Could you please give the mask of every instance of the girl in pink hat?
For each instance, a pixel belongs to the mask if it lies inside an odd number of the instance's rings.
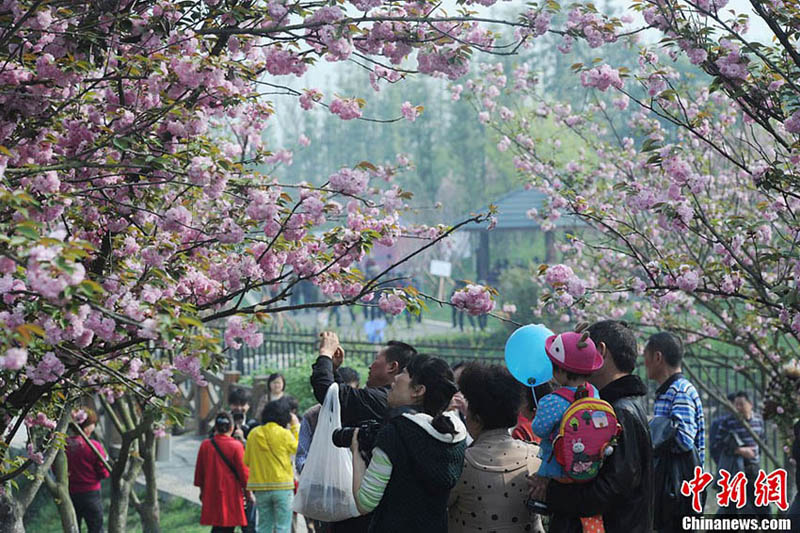
[[[587,381],[589,376],[603,366],[603,360],[591,339],[585,334],[578,332],[567,332],[546,338],[545,346],[546,352],[553,365],[553,379],[562,386],[541,399],[532,424],[533,433],[541,438],[539,456],[542,461],[537,475],[541,478],[549,478],[564,483],[571,483],[575,481],[568,477],[555,457],[554,442],[563,416],[575,399],[587,396],[599,398],[599,391]],[[604,533],[602,514],[594,517],[581,518],[584,533]],[[541,479],[540,483],[546,483],[546,479]]]

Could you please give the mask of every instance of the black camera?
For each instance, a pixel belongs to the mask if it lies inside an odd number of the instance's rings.
[[[527,507],[529,511],[534,513],[541,514],[549,514],[549,510],[547,506],[544,502],[531,498],[526,501]]]
[[[232,415],[234,425],[239,426],[241,426],[244,422],[245,418],[245,414],[241,412],[233,412]]]
[[[372,450],[375,445],[378,433],[383,424],[377,421],[371,420],[360,423],[357,427],[345,427],[333,431],[332,438],[333,444],[338,447],[345,448],[349,448],[352,442],[353,435],[356,429],[359,430],[357,438],[359,450],[367,463],[371,457]]]

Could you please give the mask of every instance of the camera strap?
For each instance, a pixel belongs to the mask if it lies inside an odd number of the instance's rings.
[[[234,466],[221,450],[215,440],[213,436],[210,439],[210,440],[215,449],[224,462],[234,475],[237,481],[240,486],[242,485],[241,479],[239,476],[238,472]],[[244,490],[244,487],[241,489]]]

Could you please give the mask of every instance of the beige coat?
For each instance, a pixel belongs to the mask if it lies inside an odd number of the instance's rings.
[[[537,472],[540,461],[537,457],[538,446],[513,439],[505,428],[481,433],[465,454],[465,466],[461,477],[451,492],[449,504],[449,517],[448,532],[453,533],[487,531],[507,532],[542,531],[540,516],[529,513],[526,504],[528,493],[527,474]]]

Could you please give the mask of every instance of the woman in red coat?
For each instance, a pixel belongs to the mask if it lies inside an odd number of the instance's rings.
[[[200,487],[200,497],[202,504],[201,525],[212,525],[212,533],[233,533],[235,527],[247,525],[243,497],[250,470],[243,463],[244,449],[242,443],[232,437],[234,426],[232,418],[229,413],[223,412],[216,416],[215,425],[215,435],[203,441],[199,450],[196,464],[194,485]]]

